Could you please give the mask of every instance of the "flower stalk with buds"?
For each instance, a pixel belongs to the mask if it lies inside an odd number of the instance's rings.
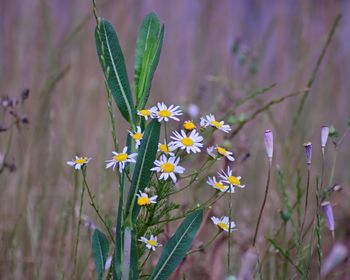
[[[308,205],[309,190],[310,182],[310,172],[312,153],[312,143],[310,142],[304,144],[304,150],[306,159],[307,167],[307,178],[306,193],[305,200],[304,213],[301,227],[300,234],[302,234],[306,218]]]

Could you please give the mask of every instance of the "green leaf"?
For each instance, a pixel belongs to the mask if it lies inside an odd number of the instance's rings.
[[[96,229],[93,234],[92,239],[92,247],[93,257],[95,261],[98,278],[99,280],[103,278],[103,274],[105,269],[105,265],[109,249],[109,244],[108,240],[104,234],[100,231]]]
[[[112,25],[106,20],[102,19],[95,28],[95,38],[98,56],[109,88],[116,103],[121,113],[126,120],[130,122],[133,127],[135,123],[134,120],[135,112],[129,83],[123,54],[115,31]]]
[[[169,240],[166,244],[161,255],[159,260],[149,280],[160,279],[168,279],[171,274],[177,266],[185,256],[201,224],[203,216],[203,210],[196,210],[188,216],[185,219],[179,227],[176,232]]]
[[[137,40],[136,44],[135,57],[135,75],[134,77],[137,106],[138,109],[142,109],[146,105],[150,92],[151,84],[153,77],[155,71],[158,64],[162,46],[163,42],[164,32],[164,24],[160,29],[160,24],[158,19],[155,13],[149,13],[145,18],[141,26]]]
[[[131,184],[128,196],[126,218],[131,214],[127,222],[135,221],[139,211],[139,206],[135,203],[136,199],[136,195],[139,190],[143,191],[144,189],[149,183],[151,175],[151,169],[154,165],[155,160],[158,147],[160,131],[160,124],[158,120],[154,119],[147,125],[143,135],[142,141],[138,151],[138,155],[134,170]],[[125,226],[132,226],[130,224]]]

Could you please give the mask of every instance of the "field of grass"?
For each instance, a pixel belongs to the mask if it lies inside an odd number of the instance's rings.
[[[165,27],[163,45],[158,66],[153,78],[148,108],[159,102],[178,105],[184,113],[180,122],[172,121],[161,129],[160,142],[174,130],[181,130],[183,121],[192,119],[199,128],[200,118],[211,113],[228,123],[233,130],[226,134],[203,130],[204,147],[199,155],[186,157],[184,176],[197,171],[207,158],[206,147],[220,145],[233,152],[234,162],[222,160],[207,168],[190,188],[171,194],[186,185],[184,177],[170,191],[168,203],[177,203],[179,208],[166,214],[164,218],[178,217],[210,198],[214,191],[206,183],[208,177],[229,166],[242,178],[245,189],[236,188],[236,193],[227,194],[210,207],[205,207],[202,223],[187,255],[172,274],[171,279],[255,279],[321,279],[321,274],[326,279],[350,279],[350,264],[348,254],[350,247],[349,161],[350,95],[350,2],[346,1],[213,1],[123,1],[97,0],[97,13],[114,25],[123,52],[132,92],[135,92],[134,69],[136,39],[144,17],[153,10]],[[92,235],[97,226],[110,240],[109,257],[113,254],[112,239],[114,235],[119,198],[117,173],[105,168],[106,160],[110,159],[115,148],[111,131],[111,117],[108,107],[108,95],[97,53],[94,33],[96,24],[90,1],[4,0],[0,5],[0,279],[96,279],[96,271],[91,245]],[[83,176],[65,163],[76,155],[93,157],[87,168],[87,179],[96,209],[88,205],[91,200],[86,192],[81,216],[79,213]],[[138,243],[140,277],[145,280],[151,274],[162,252],[162,246],[148,257],[143,247]],[[124,147],[130,127],[112,99],[111,103],[120,149]],[[236,224],[237,230],[229,234],[222,232],[212,241],[217,231],[209,217],[229,215]],[[264,130],[274,131],[274,151],[268,185],[269,161],[265,152]],[[164,246],[182,221],[176,220],[159,229],[158,241]],[[329,228],[321,204],[330,200],[335,218],[334,238]],[[323,157],[321,147],[321,128],[324,124],[331,128]],[[267,184],[269,191],[255,243],[253,239]],[[326,268],[333,261],[332,250],[341,257],[339,264],[326,275]],[[312,163],[307,165],[304,145],[312,141]],[[308,207],[305,215],[305,201],[308,188]],[[81,222],[77,249],[77,231]],[[198,108],[198,114],[193,114],[193,107]]]

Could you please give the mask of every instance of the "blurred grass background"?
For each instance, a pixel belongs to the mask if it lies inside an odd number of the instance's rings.
[[[237,99],[245,97],[248,92],[277,83],[273,90],[251,104],[241,108],[235,114],[247,113],[269,100],[305,88],[316,60],[319,55],[333,21],[339,12],[343,15],[307,101],[295,133],[288,139],[289,131],[300,97],[294,97],[276,106],[247,125],[230,143],[240,159],[250,153],[248,160],[239,160],[235,168],[243,177],[247,188],[234,198],[234,219],[239,227],[234,254],[234,260],[240,257],[251,237],[258,210],[251,207],[261,202],[267,167],[263,147],[263,131],[268,128],[274,129],[277,145],[275,163],[289,170],[288,175],[291,182],[298,166],[303,166],[303,143],[311,140],[314,144],[314,162],[320,162],[319,141],[320,125],[331,124],[343,131],[349,118],[350,90],[350,44],[348,39],[350,8],[349,1],[243,1],[136,1],[127,1],[97,1],[99,15],[114,23],[125,56],[130,82],[133,76],[134,51],[137,32],[144,16],[154,10],[165,25],[165,38],[160,61],[153,82],[150,104],[160,101],[184,105],[195,102],[200,108],[200,114],[228,110]],[[91,3],[87,1],[53,0],[3,0],[0,4],[0,95],[14,97],[27,87],[32,91],[30,97],[21,110],[29,116],[30,124],[15,130],[9,158],[16,163],[17,171],[13,173],[5,171],[0,176],[0,279],[52,279],[69,278],[71,255],[76,219],[74,213],[77,193],[72,170],[64,163],[76,154],[85,154],[94,158],[89,168],[89,180],[103,211],[113,217],[116,213],[116,197],[112,174],[104,171],[104,161],[109,158],[112,147],[102,72],[95,52],[94,31],[95,23],[91,13]],[[350,152],[346,138],[340,150],[335,177],[337,183],[344,185],[344,191],[336,199],[341,206],[335,209],[337,221],[343,221],[341,238],[347,240],[350,206],[343,202],[349,199],[348,183],[350,178],[348,161]],[[89,232],[84,228],[80,251],[79,272],[82,280],[92,278],[94,267],[90,257]],[[270,203],[279,199],[278,186],[272,184],[272,191],[266,213],[267,217],[278,217],[279,203]],[[121,139],[125,139],[127,128],[122,120],[117,127]],[[92,221],[98,222],[87,202],[84,211]],[[0,146],[3,150],[8,140],[8,133],[0,133]],[[265,230],[274,228],[276,224],[267,218],[263,222]],[[238,38],[240,42],[240,51],[234,54],[231,49]],[[330,163],[331,151],[327,151],[326,173]],[[0,123],[9,122],[9,118],[2,113]],[[288,143],[289,155],[284,154]],[[224,205],[218,213],[225,213]],[[330,250],[325,242],[325,253]]]

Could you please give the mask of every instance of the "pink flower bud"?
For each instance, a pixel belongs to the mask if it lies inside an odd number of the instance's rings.
[[[327,225],[330,231],[334,232],[335,228],[335,224],[334,219],[332,206],[330,202],[328,201],[324,201],[321,205],[322,209],[326,219]]]
[[[309,142],[304,144],[304,148],[306,159],[307,164],[310,165],[311,165],[312,151],[312,144],[313,143]]]
[[[322,149],[324,149],[326,145],[328,139],[329,131],[329,126],[322,126],[321,129],[321,145]]]
[[[266,151],[268,157],[271,163],[272,160],[273,154],[273,134],[271,130],[266,130],[265,132],[264,139]]]

